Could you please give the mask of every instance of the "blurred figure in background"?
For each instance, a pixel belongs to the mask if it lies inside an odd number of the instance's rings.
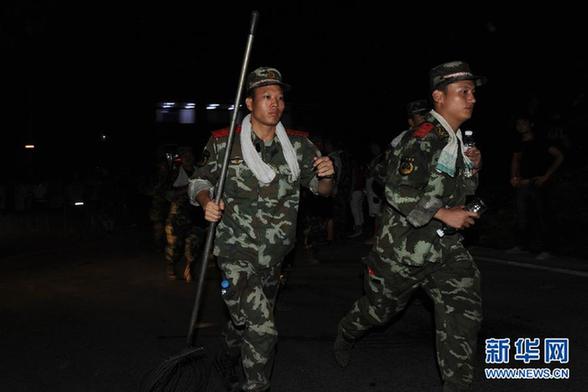
[[[170,187],[171,169],[166,159],[159,159],[156,164],[156,171],[153,177],[151,187],[151,204],[149,212],[149,216],[152,226],[153,245],[157,251],[163,251],[165,244],[165,224],[170,208],[170,202],[167,197],[168,191]]]
[[[193,175],[196,169],[193,153],[191,147],[179,147],[177,156],[174,160],[171,188],[169,192],[170,209],[166,222],[165,230],[167,242],[165,257],[167,276],[169,280],[177,280],[176,266],[184,256],[185,261],[184,278],[189,284],[193,280],[192,269],[197,255],[197,251],[203,238],[203,230],[196,225],[196,208],[191,205],[188,195],[189,178]]]
[[[557,246],[557,239],[554,232],[549,230],[553,216],[549,204],[549,196],[555,175],[564,160],[564,156],[560,149],[550,144],[535,134],[533,121],[526,115],[520,115],[516,118],[515,126],[519,139],[513,150],[511,166],[511,184],[515,189],[516,196],[517,222],[516,246],[508,251],[512,253],[531,251],[538,252],[537,259],[545,259],[550,257],[549,250],[553,251]]]
[[[366,167],[361,162],[354,160],[356,161],[352,161],[351,176],[351,194],[349,203],[354,225],[352,233],[346,237],[348,238],[355,238],[361,236],[363,233],[363,228],[365,221],[364,206],[366,182]]]
[[[383,180],[378,180],[376,171],[374,170],[377,165],[382,165],[385,158],[385,152],[381,151],[380,145],[374,142],[370,143],[370,151],[371,157],[366,169],[366,180],[365,189],[368,208],[368,213],[371,219],[373,219],[373,229],[370,236],[366,241],[367,244],[373,244],[375,234],[379,224],[379,217],[381,216],[382,202],[384,198],[383,189]],[[385,172],[385,167],[381,169]]]
[[[412,101],[407,104],[407,121],[410,128],[402,132],[393,139],[390,146],[394,147],[398,144],[406,132],[413,130],[417,128],[423,123],[425,122],[425,116],[430,110],[427,100],[423,99]]]
[[[408,103],[406,108],[407,112],[407,121],[410,128],[399,133],[391,142],[388,148],[382,153],[377,154],[371,161],[368,166],[368,180],[366,184],[366,189],[368,193],[368,203],[370,200],[370,194],[372,200],[385,200],[384,190],[384,186],[388,169],[388,162],[392,149],[398,145],[405,133],[418,128],[421,124],[425,122],[425,116],[430,110],[430,106],[426,99],[419,99]],[[380,219],[382,206],[379,203],[374,209],[374,236],[377,231],[380,224]],[[370,245],[375,241],[375,237],[373,236],[366,241]],[[372,207],[370,207],[370,215],[372,215]]]

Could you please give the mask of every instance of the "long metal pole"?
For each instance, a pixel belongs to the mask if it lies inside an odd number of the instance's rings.
[[[239,107],[241,101],[243,88],[255,32],[259,16],[258,11],[253,11],[251,17],[250,30],[240,75],[239,82],[230,124],[228,140],[219,181],[216,187],[215,203],[219,203],[222,197],[231,150],[234,138],[235,129]],[[205,275],[207,267],[208,261],[214,238],[217,222],[211,222],[209,226],[205,245],[201,260],[202,260],[200,272],[198,277],[196,297],[190,322],[187,338],[187,343],[189,347],[194,345],[195,326],[197,322],[203,289]]]

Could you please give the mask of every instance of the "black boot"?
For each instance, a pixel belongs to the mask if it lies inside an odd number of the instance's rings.
[[[351,351],[356,341],[347,337],[339,330],[333,347],[334,351],[334,355],[336,360],[339,365],[343,368],[347,367],[350,361]]]
[[[214,366],[217,371],[222,378],[224,382],[225,389],[229,392],[233,392],[240,391],[239,386],[239,378],[237,372],[238,363],[238,359],[230,356],[225,350],[221,350],[217,355],[214,361]]]

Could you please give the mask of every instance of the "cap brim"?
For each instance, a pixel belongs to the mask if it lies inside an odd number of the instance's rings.
[[[475,75],[471,76],[468,76],[452,78],[453,79],[446,80],[433,87],[432,90],[438,89],[445,86],[449,85],[449,84],[464,80],[471,80],[473,81],[475,86],[478,87],[485,85],[487,82],[487,78],[484,76]]]
[[[430,111],[429,109],[421,109],[417,110],[414,111],[410,112],[409,111],[409,115],[424,115]]]

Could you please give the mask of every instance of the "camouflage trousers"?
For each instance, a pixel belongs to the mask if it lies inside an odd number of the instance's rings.
[[[198,228],[194,222],[186,222],[185,218],[177,214],[170,214],[166,222],[165,229],[166,239],[165,262],[169,273],[173,271],[175,266],[181,259],[184,255],[187,270],[191,268],[195,260],[198,256],[197,252],[201,241],[201,235]]]
[[[240,357],[245,376],[244,391],[264,391],[270,388],[270,378],[274,357],[274,351],[278,335],[274,320],[274,308],[279,286],[280,267],[282,263],[270,268],[256,268],[247,260],[235,260],[219,257],[218,263],[223,275],[229,282],[229,287],[223,298],[231,317],[223,334],[226,347],[229,355],[234,358]]]
[[[170,208],[170,203],[166,201],[163,197],[154,196],[153,199],[149,214],[150,221],[152,222],[153,236],[153,245],[159,250],[163,249],[166,239],[165,227],[167,218],[169,214]]]
[[[441,263],[428,263],[418,267],[401,264],[381,262],[375,255],[370,255],[367,262],[368,266],[364,281],[365,295],[355,302],[350,311],[339,323],[340,332],[352,339],[359,338],[372,327],[384,324],[405,308],[413,292],[421,287],[434,302],[435,316],[437,360],[446,389],[452,387],[458,390],[468,390],[473,380],[475,356],[477,345],[477,336],[482,318],[482,306],[480,288],[480,273],[471,256],[459,243],[450,249],[444,249],[448,254]]]

